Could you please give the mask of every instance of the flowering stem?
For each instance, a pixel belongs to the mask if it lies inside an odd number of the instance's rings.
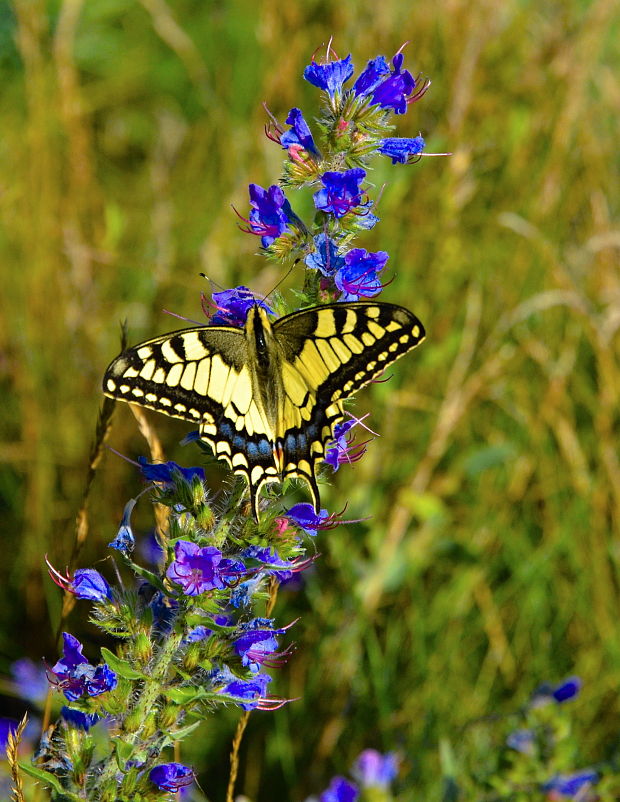
[[[251,710],[244,712],[239,720],[231,748],[230,761],[230,772],[226,798],[226,802],[234,802],[234,790],[238,772],[240,747],[249,718]],[[270,593],[266,608],[266,616],[271,617],[276,602],[278,590],[280,584],[276,577],[272,576],[270,582]]]
[[[129,709],[124,721],[130,716],[134,720],[144,722],[136,731],[128,733],[122,733],[122,725],[118,737],[119,741],[129,745],[134,745],[146,742],[147,738],[143,731],[144,725],[147,721],[149,711],[153,709],[155,702],[162,692],[164,679],[171,663],[182,641],[182,634],[173,632],[163,641],[160,652],[154,664],[149,679],[145,681],[144,686],[133,707]],[[106,786],[112,786],[115,790],[117,786],[115,778],[119,770],[118,749],[115,754],[111,754],[95,788],[100,791],[102,802],[106,802],[108,798],[105,793]]]

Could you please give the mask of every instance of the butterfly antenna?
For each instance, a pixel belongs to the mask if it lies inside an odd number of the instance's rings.
[[[293,263],[288,270],[270,291],[264,296],[264,300],[266,300],[275,293],[275,292],[283,283],[288,277],[296,266],[300,261],[300,258],[297,258]]]
[[[215,290],[220,291],[224,291],[225,287],[209,277],[208,275],[203,272],[199,272],[199,276],[207,280],[210,283],[211,295]]]

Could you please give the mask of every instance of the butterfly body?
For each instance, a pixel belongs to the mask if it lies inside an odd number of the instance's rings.
[[[327,443],[333,439],[335,426],[345,418],[343,401],[384,371],[385,367],[417,345],[424,338],[424,327],[410,311],[396,305],[373,302],[324,304],[287,315],[272,323],[261,305],[250,307],[244,329],[228,326],[202,326],[177,331],[149,340],[125,351],[110,364],[102,381],[105,394],[199,424],[200,437],[237,472],[248,479],[254,517],[258,519],[260,489],[264,483],[295,477],[307,481],[316,511],[319,507],[319,493],[315,476],[316,464],[324,458]]]

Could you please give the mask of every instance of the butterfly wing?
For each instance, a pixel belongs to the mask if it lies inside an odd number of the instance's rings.
[[[344,419],[343,402],[382,373],[385,368],[421,342],[426,334],[421,322],[408,310],[396,305],[372,302],[330,304],[300,311],[282,318],[274,323],[273,328],[282,356],[283,395],[281,420],[278,425],[277,435],[283,449],[283,477],[302,477],[310,485],[316,512],[320,506],[315,474],[316,463],[323,459],[327,442],[333,439],[335,425]]]
[[[106,395],[153,409],[168,415],[190,421],[198,425],[201,439],[208,443],[217,457],[225,459],[235,472],[245,475],[251,487],[253,504],[256,511],[256,495],[263,482],[279,478],[273,455],[274,430],[256,401],[255,372],[249,358],[247,342],[244,329],[212,326],[186,329],[149,340],[125,351],[110,364],[104,376],[103,389]]]
[[[385,368],[424,339],[424,328],[414,315],[402,307],[384,303],[362,302],[332,304],[303,310],[281,318],[271,326],[260,308],[251,309],[245,330],[222,326],[200,327],[182,330],[149,340],[125,351],[111,363],[104,376],[103,387],[105,394],[198,424],[200,437],[210,445],[215,455],[226,460],[235,472],[245,475],[249,484],[254,517],[258,520],[258,491],[265,482],[292,477],[303,478],[310,487],[316,512],[320,503],[315,474],[316,465],[325,455],[326,444],[333,439],[335,425],[344,419],[343,401],[381,374]],[[257,378],[256,318],[261,317],[263,362],[270,365],[269,380]],[[274,344],[266,347],[267,335],[272,328]],[[264,411],[275,405],[276,415]]]

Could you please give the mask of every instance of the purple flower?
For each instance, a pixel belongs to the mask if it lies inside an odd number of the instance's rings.
[[[533,755],[535,751],[535,734],[533,730],[524,728],[522,729],[518,729],[510,733],[506,739],[506,744],[514,750],[524,754]]]
[[[339,61],[332,61],[325,64],[318,64],[314,62],[306,67],[303,74],[304,79],[313,85],[328,92],[329,96],[333,98],[337,92],[340,92],[344,83],[352,76],[354,69],[351,54]]]
[[[108,545],[110,547],[120,551],[123,555],[127,556],[133,551],[135,544],[135,538],[132,530],[130,518],[133,509],[136,503],[136,499],[131,499],[125,506],[122,521],[116,536]]]
[[[333,277],[336,272],[345,264],[344,259],[339,253],[337,244],[324,233],[322,233],[314,237],[314,242],[316,250],[307,255],[304,260],[307,267],[313,269],[318,269],[325,277]]]
[[[44,701],[49,687],[44,667],[41,663],[36,663],[28,658],[20,658],[12,663],[10,667],[11,674],[21,698],[38,704]]]
[[[245,569],[242,562],[223,558],[221,553],[215,546],[200,547],[196,544],[189,541],[181,540],[175,544],[175,559],[169,566],[166,574],[168,578],[181,586],[185,595],[196,596],[210,590],[227,588],[229,582],[238,579]]]
[[[299,503],[290,508],[286,514],[296,525],[308,534],[312,536],[316,536],[319,528],[330,517],[326,509],[321,509],[318,514],[315,513],[313,505],[309,503]]]
[[[412,138],[402,138],[392,137],[383,139],[379,143],[379,153],[390,157],[393,164],[411,162],[412,158],[420,154],[423,150],[425,146],[424,139],[420,136]]]
[[[87,731],[99,721],[101,717],[96,714],[87,714],[81,711],[72,709],[64,705],[59,713],[66,723],[77,729]]]
[[[366,68],[360,74],[356,80],[353,89],[355,95],[364,97],[374,91],[379,84],[389,76],[391,71],[388,63],[384,56],[379,56],[374,59],[368,61]]]
[[[244,710],[251,710],[261,706],[261,701],[265,696],[266,688],[272,679],[269,675],[262,673],[257,673],[250,679],[242,679],[233,674],[225,664],[222,668],[211,673],[210,677],[216,692],[233,697],[239,700],[237,704]]]
[[[212,296],[217,308],[210,321],[211,325],[228,325],[242,328],[245,324],[249,309],[254,306],[262,306],[269,314],[273,314],[273,310],[264,300],[259,298],[248,288],[242,285],[232,289],[213,293]],[[204,472],[202,478],[204,479]]]
[[[345,256],[345,265],[339,269],[335,277],[335,284],[342,293],[340,301],[357,301],[361,297],[374,297],[383,289],[377,274],[384,268],[388,258],[387,252],[381,251],[372,253],[358,247],[349,251]]]
[[[576,676],[572,676],[555,685],[546,682],[538,688],[533,694],[531,704],[534,707],[539,707],[551,702],[562,703],[570,700],[574,698],[579,694],[582,684],[581,679]]]
[[[320,796],[320,802],[356,802],[359,796],[359,792],[356,786],[342,777],[336,777],[331,780],[329,787]]]
[[[83,646],[75,637],[68,633],[63,633],[64,645],[63,657],[57,662],[51,670],[55,682],[69,701],[75,701],[85,695],[95,697],[115,688],[118,680],[114,671],[105,664],[101,664],[95,667],[88,662],[82,653]]]
[[[315,144],[309,127],[303,116],[302,111],[298,108],[291,108],[285,122],[293,128],[281,135],[280,142],[283,148],[287,149],[292,146],[296,145],[318,156],[318,151]]]
[[[270,623],[268,619],[256,619],[249,623],[244,631],[237,635],[233,643],[234,650],[241,658],[242,665],[248,668],[254,673],[258,673],[260,666],[264,664],[273,666],[277,664],[277,660],[273,658],[269,660],[269,655],[274,655],[278,647],[276,636],[283,633],[284,629],[263,628],[261,624]]]
[[[348,420],[336,425],[334,431],[334,439],[327,446],[324,460],[333,468],[334,472],[338,470],[339,466],[344,463],[352,464],[362,458],[366,451],[366,443],[356,444],[353,443],[354,437],[349,434],[350,430],[360,421],[356,420]]]
[[[150,781],[162,791],[175,792],[190,785],[194,779],[194,773],[191,768],[179,763],[173,762],[172,763],[162,764],[155,767],[150,771],[149,776]]]
[[[387,789],[397,776],[398,772],[398,758],[393,752],[383,755],[375,749],[366,749],[357,758],[352,769],[352,774],[363,788],[380,788]]]
[[[585,800],[585,793],[592,785],[597,783],[599,779],[598,773],[593,770],[589,769],[569,774],[560,774],[553,777],[542,786],[544,791],[550,794],[554,799],[563,798]]]
[[[290,204],[279,185],[271,185],[267,190],[256,184],[250,184],[249,189],[251,209],[247,222],[249,227],[243,230],[261,237],[261,243],[264,248],[268,247],[279,237],[286,232],[290,231],[290,224],[294,217]]]
[[[202,481],[205,481],[205,476],[204,469],[200,467],[183,468],[176,463],[171,461],[160,463],[149,463],[145,457],[138,457],[137,461],[139,465],[142,476],[148,481],[158,482],[170,485],[174,482],[175,473],[181,474],[186,481],[191,482],[195,475]]]
[[[321,176],[324,188],[317,191],[314,195],[314,204],[317,209],[332,214],[337,218],[341,218],[356,207],[361,205],[363,192],[360,185],[366,176],[366,172],[361,168],[354,168],[342,172],[328,171]]]
[[[391,59],[394,68],[389,77],[378,84],[372,93],[371,102],[384,108],[391,108],[397,114],[404,114],[407,109],[407,99],[413,91],[416,85],[416,81],[408,70],[401,70],[404,57],[403,53],[398,53]]]

